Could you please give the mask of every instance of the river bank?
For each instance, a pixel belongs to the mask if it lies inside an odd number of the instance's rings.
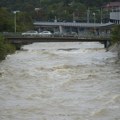
[[[5,59],[8,54],[12,54],[16,51],[16,47],[13,45],[6,42],[5,43],[4,37],[0,35],[0,61]]]
[[[119,44],[117,43],[116,43],[112,45],[108,48],[108,51],[112,52],[116,52],[118,56],[118,60],[120,60],[120,42]]]

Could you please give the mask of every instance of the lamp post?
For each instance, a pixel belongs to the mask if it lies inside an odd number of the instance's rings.
[[[102,23],[103,15],[102,9],[101,7],[100,13],[101,21],[101,25],[103,22]]]
[[[87,23],[89,23],[89,18],[90,20],[89,16],[90,18],[90,9],[88,7],[87,14]]]
[[[95,15],[97,14],[93,13],[93,18],[94,16],[93,20],[94,18],[94,34],[95,32],[95,24],[96,20]]]
[[[21,11],[13,11],[14,15],[14,31],[16,34],[16,14]]]
[[[39,15],[41,8],[35,8],[35,11],[37,16],[36,17],[36,21],[39,21],[39,17],[40,13]]]
[[[57,17],[55,15],[54,22],[57,22]]]
[[[93,13],[93,18],[94,16],[93,20],[94,18],[94,25],[95,23],[95,13]]]

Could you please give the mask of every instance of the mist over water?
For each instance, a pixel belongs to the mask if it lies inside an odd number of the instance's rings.
[[[71,43],[36,43],[29,45],[23,46],[21,51],[17,51],[14,55],[8,55],[6,59],[0,63],[0,120],[120,120],[120,63],[116,63],[116,53],[106,52],[103,44],[97,43]]]

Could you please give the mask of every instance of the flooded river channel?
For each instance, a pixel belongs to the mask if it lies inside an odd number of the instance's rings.
[[[34,43],[34,44],[23,46],[22,50],[17,52],[12,55],[8,55],[6,59],[0,63],[0,120],[120,120],[120,63],[116,63],[116,53],[108,52],[104,49],[104,45],[99,43]]]

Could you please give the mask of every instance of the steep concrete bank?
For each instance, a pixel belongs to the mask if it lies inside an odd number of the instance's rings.
[[[120,43],[115,43],[114,45],[110,46],[108,50],[112,52],[117,52],[119,61],[120,59]]]

